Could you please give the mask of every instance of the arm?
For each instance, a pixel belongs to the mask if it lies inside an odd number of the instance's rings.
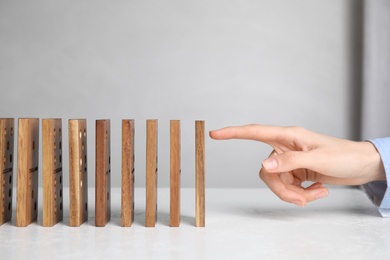
[[[260,177],[273,192],[282,200],[301,206],[305,206],[307,202],[328,196],[328,191],[324,184],[358,185],[386,179],[384,168],[379,154],[371,142],[356,142],[332,137],[315,133],[299,127],[287,127],[256,125],[248,125],[236,127],[229,127],[210,132],[210,137],[217,140],[238,139],[245,139],[259,141],[269,144],[274,149],[269,158],[264,160],[260,173]],[[303,181],[312,181],[312,185],[306,188],[302,187]]]

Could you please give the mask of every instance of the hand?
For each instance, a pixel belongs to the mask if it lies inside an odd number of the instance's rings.
[[[312,132],[299,127],[290,127],[255,125],[245,125],[247,126],[228,127],[210,132],[210,137],[217,140],[238,139],[254,140],[266,143],[272,146],[274,150],[267,159],[263,161],[259,176],[273,192],[282,200],[301,206],[305,206],[307,202],[328,196],[328,191],[324,184],[358,185],[373,181],[386,179],[380,156],[373,144],[369,142],[356,142],[332,137]],[[301,185],[305,181],[315,182],[310,186],[305,188]]]

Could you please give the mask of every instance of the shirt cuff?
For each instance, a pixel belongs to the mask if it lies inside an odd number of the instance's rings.
[[[368,183],[362,186],[371,201],[377,206],[379,211],[383,217],[390,217],[390,189],[387,188],[390,187],[390,137],[385,137],[387,138],[382,138],[369,140],[376,148],[380,155],[385,170],[386,176],[386,181],[380,181]]]

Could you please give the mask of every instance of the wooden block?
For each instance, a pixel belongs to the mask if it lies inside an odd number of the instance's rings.
[[[110,186],[111,188],[110,181],[111,170],[110,167],[111,160],[110,153],[110,120],[96,120],[96,152],[95,183],[95,225],[98,227],[103,227],[109,222],[111,213],[110,197],[111,193]]]
[[[146,206],[145,227],[154,227],[157,219],[157,130],[157,120],[147,120],[146,146]]]
[[[205,227],[205,141],[204,136],[205,128],[204,121],[195,121],[195,142],[196,150],[195,149],[196,178],[196,227]]]
[[[0,120],[0,184],[0,225],[11,220],[12,216],[12,200],[13,178],[13,169],[14,147],[14,118],[4,118]]]
[[[122,210],[121,217],[121,222],[123,227],[130,227],[134,219],[134,156],[134,136],[135,132],[134,127],[134,120],[122,120],[122,183],[121,206]]]
[[[43,185],[43,226],[50,227],[61,221],[63,218],[63,187],[62,156],[62,119],[42,119],[42,141]]]
[[[39,118],[24,118],[18,120],[18,162],[17,185],[17,196],[16,219],[16,226],[20,227],[24,227],[37,220],[38,200],[38,174],[39,152]]]
[[[180,127],[180,120],[171,120],[170,123],[170,227],[178,227],[180,224],[180,183],[181,163],[181,159],[180,154],[181,150]]]
[[[69,122],[69,174],[70,212],[70,226],[79,226],[88,219],[88,185],[87,162],[87,123],[85,119],[71,119]]]

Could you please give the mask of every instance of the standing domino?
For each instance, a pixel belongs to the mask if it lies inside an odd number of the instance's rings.
[[[24,227],[37,220],[38,202],[38,183],[39,143],[39,118],[23,118],[18,120],[18,160],[17,197],[16,220],[16,226],[20,227]]]
[[[121,223],[123,227],[129,227],[132,225],[134,218],[134,157],[134,133],[135,135],[134,126],[134,120],[122,120],[122,183],[121,206],[122,210],[121,217]]]
[[[147,120],[146,150],[146,200],[145,227],[155,227],[157,216],[157,120]]]
[[[196,147],[195,152],[196,160],[195,158],[196,168],[196,227],[205,227],[205,143],[204,134],[205,128],[204,121],[195,121],[195,145]]]
[[[88,185],[87,162],[87,123],[85,119],[71,119],[69,122],[69,187],[70,199],[69,197],[70,205],[70,226],[76,227],[88,220]]]
[[[42,119],[42,152],[43,174],[43,226],[50,227],[61,221],[63,218],[63,186],[62,179],[63,181],[62,162],[62,119]]]
[[[180,152],[181,154],[180,147],[181,149],[180,140],[180,120],[171,120],[170,123],[170,227],[179,227],[180,223],[180,182],[181,164],[180,159],[181,161]]]
[[[0,184],[0,225],[11,220],[12,216],[12,207],[13,173],[14,135],[14,118],[4,118],[0,120]]]
[[[110,120],[96,120],[96,174],[95,179],[96,183],[95,188],[95,225],[98,227],[103,227],[107,224],[110,219],[111,214],[110,195],[110,178],[111,172],[110,165],[111,161],[110,152]]]

